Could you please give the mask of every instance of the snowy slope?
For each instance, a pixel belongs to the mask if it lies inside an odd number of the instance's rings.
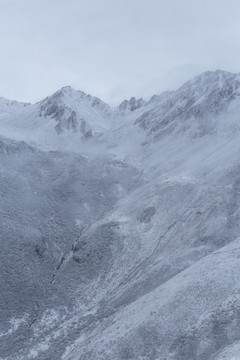
[[[108,119],[111,111],[110,107],[99,99],[86,94],[81,91],[76,91],[69,87],[64,87],[59,91],[39,103],[40,107],[40,116],[51,116],[57,121],[56,129],[60,133],[65,130],[80,131],[83,135],[87,136],[88,130],[89,131],[102,131],[110,126],[110,122]]]
[[[96,98],[65,87],[36,105],[22,104],[1,99],[0,120],[0,133],[8,137],[1,137],[0,142],[1,284],[0,358],[8,360],[40,359],[91,360],[124,360],[128,359],[149,360],[235,360],[239,358],[240,284],[239,280],[240,186],[240,118],[239,75],[220,71],[204,73],[174,91],[154,96],[147,102],[133,98],[113,109]]]
[[[70,87],[66,87],[61,89],[49,97],[36,104],[23,104],[3,99],[0,99],[1,112],[0,113],[0,129],[2,135],[18,140],[22,140],[33,143],[38,146],[48,149],[56,149],[61,148],[65,140],[71,145],[74,138],[74,146],[78,146],[80,143],[92,138],[97,137],[108,129],[111,123],[111,110],[109,106],[97,98],[86,94],[84,92],[75,90]]]
[[[145,129],[148,133],[158,137],[173,132],[191,132],[195,136],[201,136],[209,133],[215,130],[216,125],[214,121],[215,117],[227,110],[231,102],[235,100],[240,94],[240,75],[219,71],[207,72],[191,80],[175,91],[171,92],[166,92],[159,96],[152,99],[154,105],[152,109],[146,112],[136,120],[136,124]],[[191,127],[194,119],[195,128]]]

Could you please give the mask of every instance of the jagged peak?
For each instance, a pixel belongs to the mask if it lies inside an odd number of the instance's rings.
[[[119,110],[122,111],[128,110],[133,111],[134,111],[139,108],[145,105],[146,103],[146,101],[142,98],[137,99],[134,97],[132,97],[128,100],[125,99],[118,107]]]

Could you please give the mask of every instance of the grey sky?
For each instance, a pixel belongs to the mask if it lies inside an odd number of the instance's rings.
[[[147,98],[153,94],[176,87],[193,76],[205,70],[213,70],[218,68],[240,73],[240,0],[90,0],[0,0],[0,96],[31,102],[37,101],[61,87],[67,85],[95,95],[113,105],[133,95]]]

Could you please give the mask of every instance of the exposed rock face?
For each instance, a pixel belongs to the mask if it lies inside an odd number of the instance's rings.
[[[127,111],[125,110],[136,111],[134,110],[138,109],[146,104],[146,100],[145,102],[142,98],[138,99],[134,98],[136,97],[131,97],[130,100],[124,100],[118,107],[120,111]]]

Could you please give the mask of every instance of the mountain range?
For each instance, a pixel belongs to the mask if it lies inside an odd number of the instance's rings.
[[[236,360],[240,358],[240,158],[240,75],[218,70],[205,72],[184,84],[178,89],[153,96],[147,101],[133,97],[113,108],[96,97],[65,87],[34,105],[0,98],[0,228],[1,240],[0,263],[0,360],[40,360]]]

